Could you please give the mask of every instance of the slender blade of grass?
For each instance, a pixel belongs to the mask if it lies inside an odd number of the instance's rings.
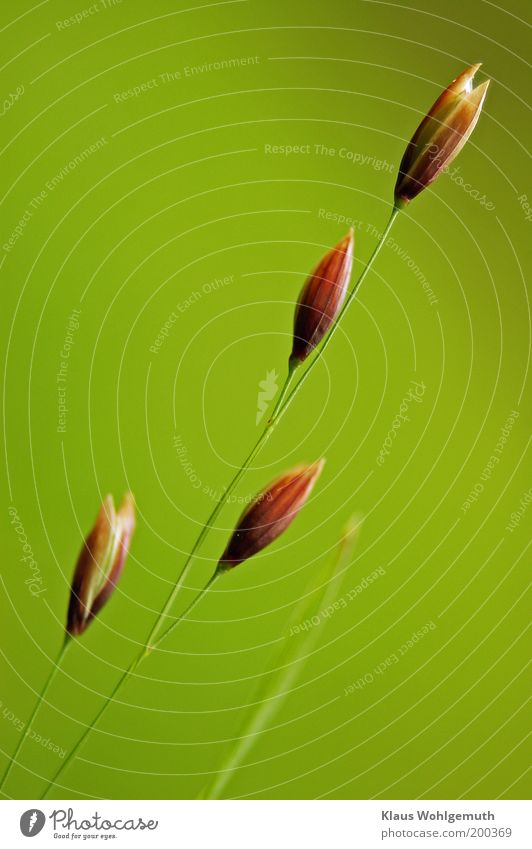
[[[272,670],[259,688],[256,702],[249,712],[236,742],[226,754],[215,776],[203,789],[198,798],[209,799],[218,799],[262,732],[266,730],[272,719],[278,712],[296,680],[300,675],[305,661],[312,653],[321,636],[319,627],[314,627],[297,635],[290,636],[291,629],[307,620],[311,620],[317,611],[324,610],[336,600],[341,581],[349,565],[359,534],[361,518],[355,515],[350,520],[331,559],[327,561],[320,573],[316,591],[316,580],[315,576],[287,621],[285,638],[276,655]]]

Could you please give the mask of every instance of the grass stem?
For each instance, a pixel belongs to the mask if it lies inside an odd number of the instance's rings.
[[[382,247],[400,209],[394,206],[387,224],[358,280],[349,294],[337,319],[296,385],[289,392],[296,369],[293,363],[289,365],[287,377],[277,399],[274,409],[261,434],[249,454],[219,498],[200,532],[166,601],[153,626],[142,650],[130,666],[126,669],[94,719],[46,788],[43,798],[48,794],[59,775],[66,767],[103,714],[122,685],[135,670],[141,661],[153,651],[175,628],[207,592],[217,576],[216,571],[207,584],[184,612],[180,615],[160,634],[162,626],[187,578],[195,556],[212,527],[228,498],[253,461],[270,437],[274,429],[294,399],[334,335],[342,318],[363,282]]]
[[[25,731],[21,734],[14,752],[8,763],[0,782],[0,792],[5,784],[17,759],[19,753],[26,738],[29,734],[41,705],[61,665],[62,661],[71,642],[71,638],[67,635],[64,641],[60,651],[47,678],[26,725]]]
[[[301,623],[312,619],[314,614],[327,609],[337,598],[339,586],[350,563],[353,549],[358,537],[360,521],[353,518],[342,538],[331,561],[327,562],[317,583],[321,591],[316,598],[316,582],[315,575],[286,623],[286,633],[280,649],[277,653],[272,669],[258,691],[253,706],[249,711],[237,740],[228,750],[217,772],[204,788],[198,798],[207,799],[219,799],[236,771],[241,765],[261,734],[268,730],[272,720],[282,707],[283,702],[290,694],[296,681],[301,675],[302,663],[312,654],[321,635],[318,625],[307,631],[296,630]]]

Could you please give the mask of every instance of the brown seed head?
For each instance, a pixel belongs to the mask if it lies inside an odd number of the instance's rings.
[[[481,64],[474,64],[459,75],[440,95],[417,129],[406,150],[400,165],[395,191],[395,201],[397,206],[404,206],[435,180],[444,169],[448,167],[461,150],[471,134],[478,120],[489,84],[489,79],[473,89],[473,79]]]
[[[307,500],[326,460],[323,459],[307,466],[300,466],[281,476],[258,495],[244,511],[218,564],[218,571],[225,571],[241,563],[259,552],[276,539],[292,522]]]
[[[135,513],[133,496],[129,493],[125,495],[120,509],[116,513],[112,496],[106,496],[100,508],[93,528],[84,543],[77,562],[72,583],[67,619],[66,632],[72,636],[78,636],[83,633],[92,620],[102,608],[114,590],[122,572],[135,526]]]
[[[295,310],[293,347],[290,359],[292,367],[304,361],[319,343],[335,320],[344,302],[350,278],[353,258],[354,232],[352,227],[348,234],[332,249],[324,257],[304,284]]]

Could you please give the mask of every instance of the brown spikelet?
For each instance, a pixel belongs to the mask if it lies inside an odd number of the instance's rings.
[[[489,79],[474,89],[471,83],[481,64],[475,64],[463,71],[440,95],[420,124],[409,143],[400,165],[395,191],[395,201],[397,206],[404,206],[435,180],[444,169],[448,167],[461,150],[470,136],[479,118],[489,84]]]
[[[304,361],[319,343],[337,317],[345,299],[350,278],[353,258],[354,232],[352,227],[348,234],[332,249],[325,255],[303,286],[295,311],[293,345],[290,361],[292,367]]]
[[[116,513],[111,495],[106,496],[101,506],[92,529],[82,547],[74,573],[68,610],[66,630],[69,635],[76,636],[82,634],[94,617],[99,612],[114,590],[124,566],[135,524],[135,513],[133,497],[129,492],[124,498],[120,510]]]
[[[323,459],[307,466],[300,466],[281,476],[258,495],[244,511],[219,562],[218,571],[230,569],[256,554],[276,539],[292,522],[307,500],[317,479],[321,472],[325,461]]]

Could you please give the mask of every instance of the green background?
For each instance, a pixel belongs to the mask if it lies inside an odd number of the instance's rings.
[[[332,344],[236,494],[244,498],[296,463],[328,457],[311,501],[279,542],[226,577],[125,687],[57,788],[56,798],[194,798],[234,740],[282,641],[289,612],[326,559],[353,511],[366,515],[361,540],[339,593],[344,596],[376,568],[385,574],[321,624],[319,640],[293,688],[227,788],[227,796],[253,798],[523,798],[526,791],[526,551],[530,512],[510,531],[509,522],[531,484],[525,473],[530,409],[526,382],[531,327],[524,277],[532,223],[519,197],[528,191],[527,2],[426,2],[414,6],[387,2],[112,2],[70,27],[56,24],[90,6],[89,2],[21,2],[2,6],[3,97],[24,85],[24,92],[2,116],[2,351],[4,358],[5,479],[2,530],[2,770],[60,648],[70,580],[83,535],[90,529],[102,496],[134,491],[139,524],[120,587],[100,617],[71,649],[34,729],[68,751],[142,643],[220,489],[255,441],[258,388],[270,370],[285,378],[295,300],[307,273],[348,228],[338,216],[357,219],[354,275],[358,275],[388,217],[397,168],[407,140],[441,89],[471,62],[484,61],[477,79],[492,78],[485,107],[473,136],[455,164],[470,190],[445,174],[399,217],[391,236]],[[58,755],[28,740],[4,790],[10,798],[37,798],[60,762]],[[207,579],[242,508],[228,504],[197,559],[179,610]],[[69,315],[81,309],[68,363],[66,432],[58,433],[57,376]],[[16,509],[41,573],[43,593],[33,598],[9,507]],[[376,460],[413,380],[425,384],[421,403],[411,402],[383,465]],[[375,673],[415,632],[431,622],[436,626],[381,675]],[[512,410],[518,414],[491,474],[482,476]],[[46,191],[11,250],[4,247],[35,195]],[[179,314],[157,354],[149,350],[172,311]],[[309,153],[268,153],[267,145],[310,145]],[[124,101],[114,96],[154,79],[159,83]],[[104,136],[101,146],[71,169],[67,163]],[[480,481],[484,489],[468,511],[461,507]],[[373,680],[347,696],[344,689],[366,675]],[[204,284],[233,275],[230,284],[204,291]],[[66,175],[51,192],[45,185],[66,166]],[[184,69],[208,63],[205,71],[188,76]],[[430,303],[420,273],[438,301]],[[175,451],[178,435],[187,455]]]

